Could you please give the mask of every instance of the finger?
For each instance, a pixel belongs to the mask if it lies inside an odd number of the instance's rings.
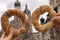
[[[52,21],[56,20],[56,17],[54,17],[50,20]]]
[[[55,16],[57,17],[54,17],[50,20],[55,20],[60,19],[60,16]]]
[[[58,16],[53,19],[56,20],[58,23],[60,20],[60,16]]]
[[[4,32],[1,37],[2,38],[6,37],[5,36],[5,32]]]
[[[13,32],[11,31],[8,36],[7,38],[10,40],[13,36]]]
[[[60,11],[59,13],[55,16],[60,16]]]

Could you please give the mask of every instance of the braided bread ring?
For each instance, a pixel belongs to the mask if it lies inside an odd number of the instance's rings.
[[[16,37],[17,34],[18,35],[24,34],[28,29],[27,25],[28,21],[28,19],[25,13],[24,14],[21,10],[17,9],[11,9],[7,11],[2,15],[1,22],[3,30],[4,30],[8,35],[11,29]],[[8,17],[14,16],[14,15],[19,17],[22,21],[23,25],[21,28],[17,29],[13,28],[11,24],[10,24],[8,19],[10,18]]]
[[[45,12],[49,12],[49,14],[51,18],[57,15],[55,11],[53,10],[51,6],[45,5],[43,5],[41,6],[35,10],[32,14],[32,15],[31,19],[32,23],[37,31],[44,32],[47,30],[52,28],[53,26],[53,22],[49,21],[48,23],[41,25],[41,23],[39,24],[38,22],[39,16]]]

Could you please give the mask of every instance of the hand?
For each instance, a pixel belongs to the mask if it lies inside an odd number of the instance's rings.
[[[12,36],[13,38],[13,33],[11,31],[7,37],[6,38],[5,32],[4,32],[1,37],[1,40],[11,40]]]
[[[60,14],[58,14],[50,20],[54,23],[55,23],[54,27],[60,29]]]

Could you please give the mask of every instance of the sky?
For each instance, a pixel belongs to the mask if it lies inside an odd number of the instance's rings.
[[[21,3],[21,10],[24,10],[25,8],[25,4],[29,5],[28,6],[28,9],[32,12],[38,7],[42,5],[49,5],[49,0],[31,0],[33,1],[29,0],[19,0]],[[4,12],[11,8],[14,8],[14,2],[17,0],[0,0],[0,31],[2,29],[1,24],[1,17]],[[47,19],[45,17],[48,17],[46,15],[48,14],[46,13],[42,15],[41,14],[41,18],[43,15],[43,18]],[[11,16],[10,21],[13,20],[13,16],[12,18]],[[35,30],[34,27],[33,30]],[[37,31],[32,31],[35,32]]]

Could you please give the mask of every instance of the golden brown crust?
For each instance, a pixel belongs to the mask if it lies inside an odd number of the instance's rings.
[[[11,29],[13,31],[14,35],[19,35],[25,33],[27,31],[28,27],[27,28],[28,18],[26,17],[26,13],[25,15],[21,10],[17,9],[11,9],[7,11],[2,15],[1,22],[3,30],[8,34],[10,31]],[[21,20],[23,24],[23,26],[22,27],[18,29],[14,29],[10,23],[9,22],[9,17],[14,16],[14,15],[18,16]]]
[[[39,16],[45,12],[49,12],[50,17],[53,17],[57,15],[55,11],[53,10],[51,6],[45,5],[43,5],[41,6],[35,10],[32,14],[32,16],[31,20],[33,24],[36,29],[37,30],[43,32],[44,32],[48,29],[51,29],[53,26],[53,22],[51,22],[51,21],[47,23],[42,25],[38,23]]]

